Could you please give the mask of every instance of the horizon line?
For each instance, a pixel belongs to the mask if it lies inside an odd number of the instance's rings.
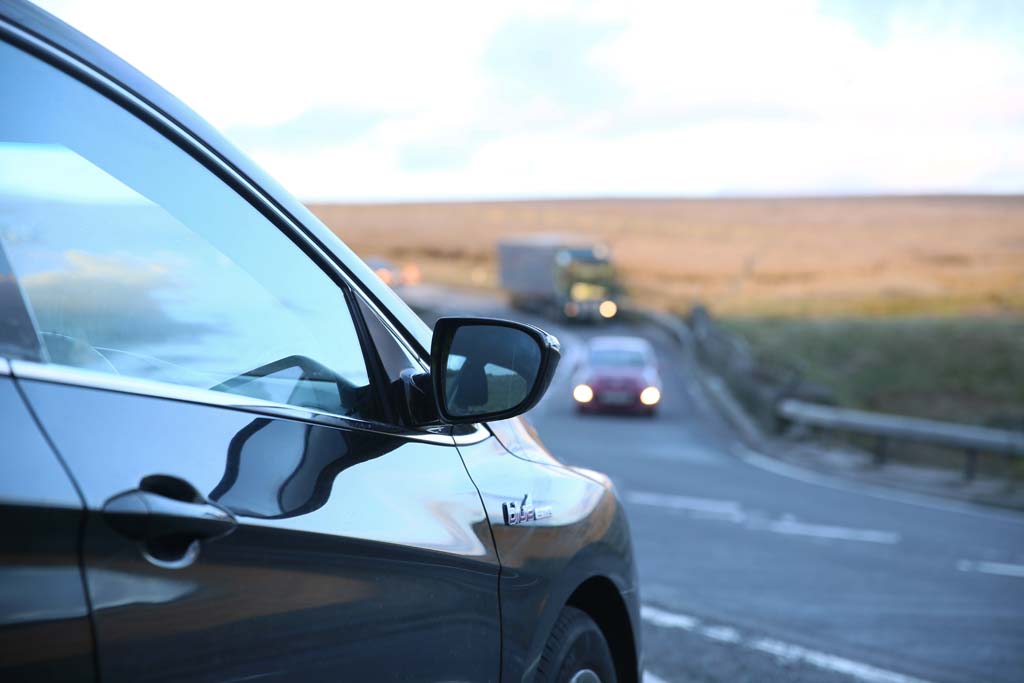
[[[910,193],[860,192],[817,194],[721,194],[711,195],[627,194],[559,195],[485,196],[477,197],[360,199],[353,198],[309,199],[299,199],[304,205],[386,205],[516,203],[554,203],[620,201],[794,201],[821,200],[876,199],[910,200],[915,199],[1024,199],[1024,189],[1013,192],[982,192],[978,191],[962,192],[914,192]]]

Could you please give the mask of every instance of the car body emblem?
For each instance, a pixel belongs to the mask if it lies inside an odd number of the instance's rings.
[[[529,494],[525,494],[522,501],[510,501],[502,504],[503,517],[506,524],[512,526],[551,517],[552,513],[551,508],[546,506],[538,507],[528,502]]]

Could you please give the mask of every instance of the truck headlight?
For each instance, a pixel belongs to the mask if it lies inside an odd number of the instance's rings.
[[[599,312],[602,317],[608,319],[613,317],[617,314],[618,308],[617,304],[613,301],[609,300],[604,300],[599,306]]]

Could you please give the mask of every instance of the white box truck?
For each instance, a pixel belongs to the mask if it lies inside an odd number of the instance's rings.
[[[622,292],[616,278],[607,247],[587,240],[554,235],[534,235],[504,240],[498,243],[498,253],[500,284],[507,293],[513,307],[571,320],[598,320],[612,318],[617,314]]]

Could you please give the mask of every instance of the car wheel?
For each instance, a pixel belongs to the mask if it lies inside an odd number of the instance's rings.
[[[615,670],[609,646],[597,624],[584,611],[571,607],[565,607],[557,619],[540,660],[535,679],[536,683],[616,683]]]

